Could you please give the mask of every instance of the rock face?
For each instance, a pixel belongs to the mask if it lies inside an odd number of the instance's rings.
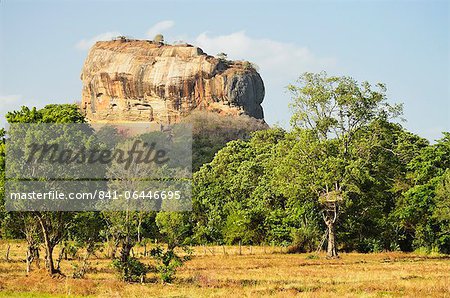
[[[227,61],[207,55],[200,48],[189,45],[163,45],[143,40],[120,40],[98,42],[92,47],[84,64],[81,77],[83,83],[82,98],[82,109],[88,119],[94,122],[139,121],[163,123],[174,123],[195,110],[206,110],[228,115],[246,114],[259,119],[263,118],[262,102],[264,97],[264,85],[260,76],[250,63],[239,61]]]

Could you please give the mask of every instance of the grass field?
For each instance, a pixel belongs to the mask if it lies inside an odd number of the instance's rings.
[[[356,253],[342,254],[340,258],[335,260],[327,260],[323,254],[317,256],[312,254],[286,254],[278,247],[243,247],[241,256],[238,247],[195,247],[193,257],[178,273],[175,283],[163,285],[157,282],[155,277],[149,274],[145,284],[129,284],[118,281],[108,259],[100,253],[90,261],[90,270],[85,279],[75,279],[68,277],[50,278],[43,269],[35,269],[30,276],[26,276],[24,259],[25,242],[10,242],[10,261],[4,260],[8,242],[0,242],[0,297],[62,297],[85,296],[116,297],[257,297],[266,296],[289,297],[450,297],[450,258],[443,256],[428,256],[416,254],[394,253],[360,254]],[[62,272],[71,277],[73,266],[78,260],[63,260],[61,264]],[[151,263],[150,259],[142,258],[142,262]],[[139,256],[142,248],[134,253]]]

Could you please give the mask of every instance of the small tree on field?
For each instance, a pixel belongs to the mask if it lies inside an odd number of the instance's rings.
[[[160,211],[156,217],[156,222],[160,232],[167,243],[167,249],[163,249],[160,245],[151,250],[151,255],[156,262],[156,266],[155,268],[160,278],[163,283],[171,283],[175,277],[177,269],[183,265],[185,261],[189,260],[192,252],[186,244],[191,229],[189,221],[189,215],[185,212],[170,212]],[[183,256],[178,255],[175,250],[177,247],[181,247],[186,254]]]

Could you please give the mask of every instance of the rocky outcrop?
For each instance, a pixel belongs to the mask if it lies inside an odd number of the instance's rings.
[[[263,118],[262,102],[264,97],[264,84],[259,74],[250,63],[239,61],[228,61],[207,55],[200,48],[189,45],[164,45],[142,40],[130,40],[120,39],[106,42],[98,42],[92,47],[84,64],[81,77],[83,83],[82,98],[82,109],[88,119],[94,122],[137,121],[164,123],[174,123],[195,110],[205,110],[227,115],[236,115],[245,114],[259,119]]]

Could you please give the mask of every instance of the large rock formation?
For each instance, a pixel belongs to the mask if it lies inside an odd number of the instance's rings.
[[[94,122],[125,121],[147,121],[161,123],[174,123],[194,110],[206,110],[228,115],[246,114],[259,119],[263,118],[262,102],[264,97],[264,85],[260,76],[250,63],[239,61],[228,61],[207,55],[200,48],[189,45],[163,45],[143,40],[130,40],[120,39],[111,41],[97,42],[91,49],[83,67],[81,78],[83,82],[82,99],[82,109],[88,119]]]

